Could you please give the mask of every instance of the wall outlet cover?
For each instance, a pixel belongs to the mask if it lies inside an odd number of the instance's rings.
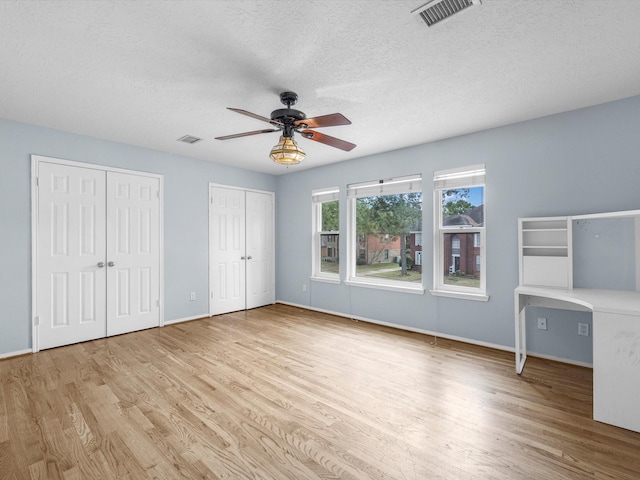
[[[578,335],[583,336],[589,336],[589,324],[585,323],[578,323]]]

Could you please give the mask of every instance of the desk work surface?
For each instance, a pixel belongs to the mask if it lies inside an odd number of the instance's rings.
[[[595,289],[567,289],[523,286],[519,286],[515,289],[515,293],[521,298],[520,309],[525,308],[527,301],[527,297],[535,297],[541,299],[535,303],[539,306],[544,306],[545,299],[553,300],[581,306],[588,310],[595,312],[604,312],[631,315],[640,315],[640,292],[633,291]]]

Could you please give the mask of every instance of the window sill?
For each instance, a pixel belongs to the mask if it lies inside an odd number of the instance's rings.
[[[489,300],[489,296],[485,294],[480,294],[464,292],[459,292],[447,290],[430,290],[430,293],[435,296],[439,296],[446,297],[463,299],[467,300],[487,302]]]
[[[330,277],[323,277],[314,276],[310,277],[311,282],[312,281],[334,284],[340,284],[341,282],[339,278],[339,277],[332,278]]]
[[[385,283],[380,283],[364,282],[356,280],[351,279],[344,282],[347,285],[368,288],[383,290],[394,291],[405,293],[416,294],[424,294],[424,289],[421,285],[417,286],[409,286]]]

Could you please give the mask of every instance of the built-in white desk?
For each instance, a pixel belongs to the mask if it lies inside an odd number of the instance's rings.
[[[526,360],[525,306],[534,306],[593,312],[592,324],[593,352],[593,416],[595,420],[640,432],[640,292],[608,290],[547,288],[520,285],[515,290],[516,373],[521,374]]]

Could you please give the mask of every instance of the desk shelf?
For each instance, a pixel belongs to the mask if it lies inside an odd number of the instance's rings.
[[[569,217],[539,217],[537,218],[525,218],[519,219],[519,249],[520,285],[572,288],[571,249],[571,222]]]

